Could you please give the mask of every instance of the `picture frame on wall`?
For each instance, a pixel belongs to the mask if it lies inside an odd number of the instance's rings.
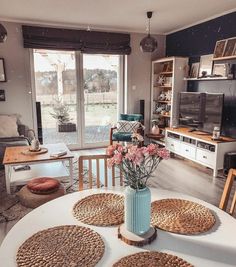
[[[216,58],[223,57],[226,43],[227,40],[219,40],[221,41],[217,41],[215,47],[214,52],[214,56],[212,57]]]
[[[5,66],[4,59],[2,58],[0,58],[0,82],[6,82],[7,81],[6,77]]]
[[[190,73],[189,77],[192,78],[197,78],[198,76],[199,69],[200,63],[201,62],[196,62],[198,63],[192,63],[190,71]]]
[[[212,72],[213,76],[218,77],[227,77],[229,72],[229,64],[225,63],[215,63],[213,66],[213,70]]]
[[[235,50],[236,42],[236,38],[229,38],[231,39],[227,39],[227,41],[225,47],[223,56],[226,57],[232,56]]]
[[[200,57],[200,61],[199,74],[199,78],[203,78],[211,76],[212,72],[213,60],[213,54],[209,54],[211,55],[204,55]]]

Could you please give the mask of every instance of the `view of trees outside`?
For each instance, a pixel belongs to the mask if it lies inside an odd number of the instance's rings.
[[[85,109],[85,143],[94,143],[95,138],[97,142],[104,142],[109,140],[109,131],[112,125],[117,122],[117,118],[118,86],[119,76],[118,78],[119,70],[119,56],[109,55],[83,55],[83,71],[84,87]]]
[[[77,96],[76,92],[77,88],[75,54],[74,52],[46,50],[34,50],[34,67],[35,73],[36,101],[41,102],[41,109],[43,132],[43,137],[44,143],[53,143],[64,142],[68,144],[74,144],[78,143],[77,136],[77,132],[58,132],[58,121],[55,117],[55,111],[57,106],[57,112],[61,110],[68,112],[69,123],[75,124],[77,130],[77,116],[78,112],[77,103]],[[118,78],[119,68],[119,56],[109,55],[83,55],[83,70],[85,110],[85,143],[95,143],[108,141],[109,137],[109,129],[117,120],[117,92],[119,77]],[[58,102],[60,105],[60,109],[58,109]]]

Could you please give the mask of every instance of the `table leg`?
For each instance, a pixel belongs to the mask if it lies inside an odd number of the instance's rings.
[[[213,177],[216,178],[218,174],[218,170],[217,169],[213,169]]]
[[[69,168],[70,182],[71,187],[73,183],[73,159],[71,159],[73,158],[69,159]]]
[[[12,168],[8,165],[5,165],[5,175],[6,189],[8,194],[11,194],[10,185],[10,168]]]

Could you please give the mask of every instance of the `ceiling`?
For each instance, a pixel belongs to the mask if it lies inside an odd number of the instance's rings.
[[[151,23],[151,32],[163,34],[175,31],[224,14],[236,11],[236,0],[144,0],[54,0],[42,0],[38,1],[30,0],[1,0],[0,15],[0,21],[12,21],[36,24],[43,24],[75,28],[74,27],[86,28],[89,24],[91,30],[96,29],[110,30],[130,32],[145,32],[147,23],[146,14],[147,11],[154,11],[153,17]]]

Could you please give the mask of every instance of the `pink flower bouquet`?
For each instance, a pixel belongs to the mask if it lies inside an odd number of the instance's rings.
[[[112,157],[108,161],[108,166],[111,167],[115,165],[123,172],[125,184],[132,187],[134,189],[140,189],[145,188],[148,179],[161,161],[163,159],[169,159],[169,151],[164,148],[160,148],[157,144],[151,144],[147,146],[140,147],[133,145],[123,146],[119,144],[115,144],[117,145],[112,145],[107,148],[107,154]]]

